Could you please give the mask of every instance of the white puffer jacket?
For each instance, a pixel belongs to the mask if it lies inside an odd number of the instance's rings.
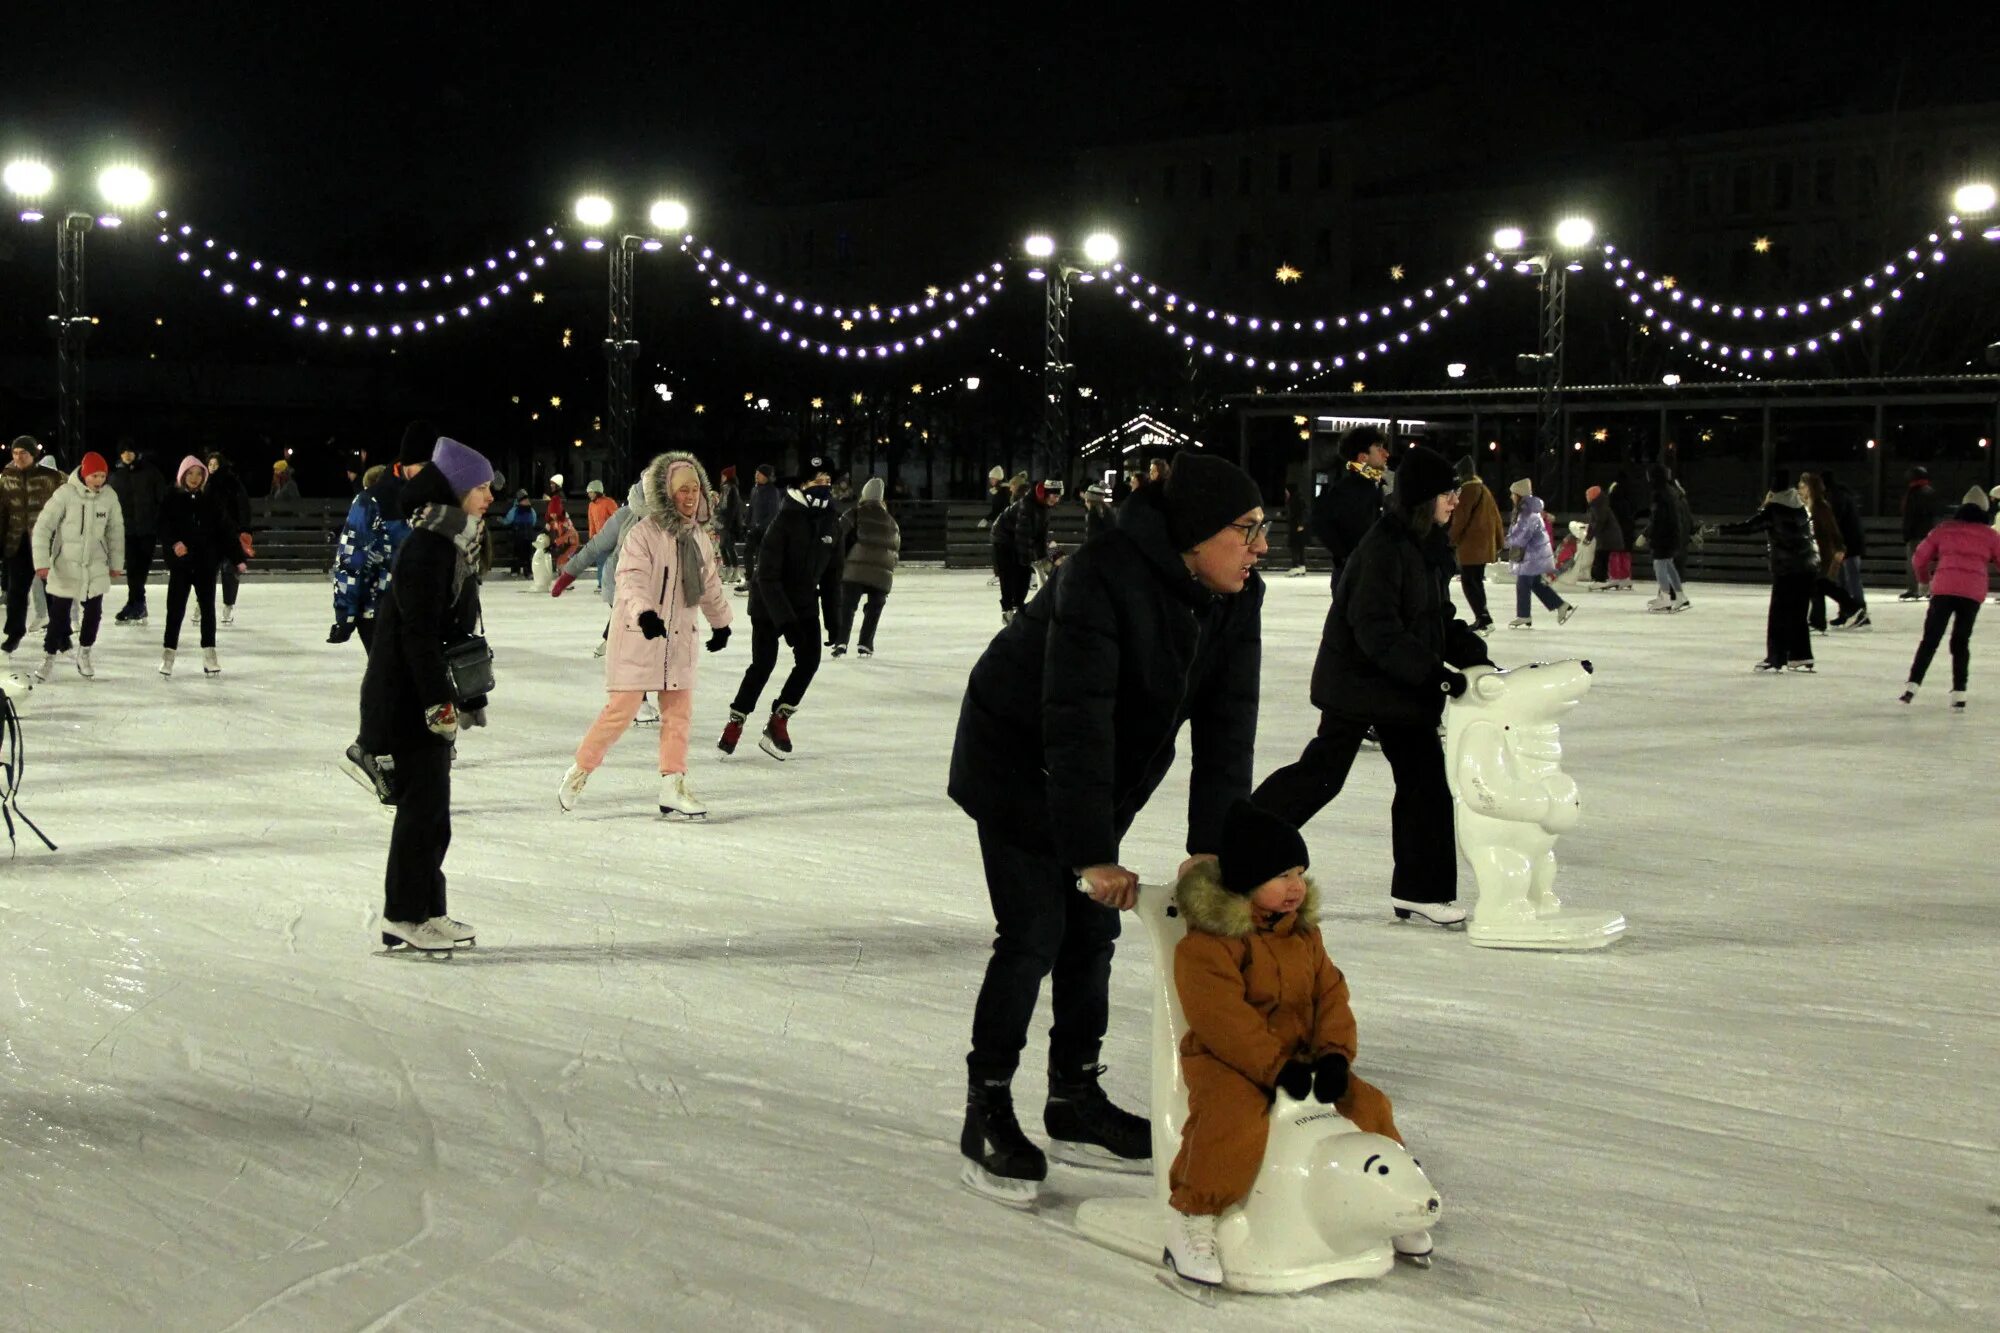
[[[34,568],[48,570],[47,593],[57,597],[86,600],[109,591],[112,571],[124,569],[125,539],[122,509],[115,493],[108,486],[92,492],[77,474],[70,475],[44,508],[35,525],[32,540]]]

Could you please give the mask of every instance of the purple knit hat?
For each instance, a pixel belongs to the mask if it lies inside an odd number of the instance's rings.
[[[448,437],[439,437],[429,461],[450,484],[455,496],[462,499],[470,490],[493,481],[494,471],[489,461],[474,449]]]

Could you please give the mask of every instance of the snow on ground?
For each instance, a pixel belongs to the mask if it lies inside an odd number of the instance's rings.
[[[1969,716],[1947,714],[1945,662],[1915,709],[1895,705],[1921,610],[1877,596],[1875,632],[1820,640],[1820,676],[1759,678],[1764,591],[1699,585],[1689,614],[1647,616],[1639,593],[1588,595],[1571,625],[1494,635],[1499,660],[1588,655],[1599,683],[1564,729],[1586,821],[1559,849],[1571,901],[1626,911],[1631,932],[1608,952],[1573,956],[1491,952],[1388,916],[1387,771],[1373,755],[1308,834],[1362,1031],[1361,1069],[1384,1088],[1446,1203],[1437,1266],[1294,1298],[1236,1298],[1210,1315],[1072,1230],[1079,1199],[1143,1186],[1056,1165],[1039,1215],[1013,1214],[957,1187],[963,1052],[991,926],[971,827],[942,792],[959,689],[998,615],[982,574],[900,575],[874,660],[828,661],[795,727],[796,760],[712,754],[749,636],[702,664],[693,778],[715,811],[705,828],[656,819],[651,733],[628,737],[567,818],[552,793],[602,694],[593,645],[604,614],[586,587],[556,603],[505,580],[488,587],[487,620],[502,671],[490,728],[460,746],[451,909],[482,927],[480,946],[446,963],[380,956],[372,932],[390,820],[332,765],[354,727],[359,646],[326,647],[323,584],[251,582],[212,683],[189,651],[171,683],[155,675],[159,626],[105,629],[97,682],[62,677],[29,701],[27,808],[63,849],[27,845],[0,874],[0,1328],[1166,1328],[1991,1327],[2000,1319],[2000,1166],[1991,1137],[2000,1078],[1991,859],[2000,648],[1985,630]],[[1258,774],[1290,759],[1315,724],[1305,688],[1327,594],[1321,578],[1272,582]],[[1130,1104],[1145,1096],[1148,951],[1134,930],[1116,961],[1108,1085]],[[1158,878],[1178,861],[1186,758],[1126,844],[1128,863]],[[1016,1089],[1033,1133],[1043,1084],[1038,1034]]]

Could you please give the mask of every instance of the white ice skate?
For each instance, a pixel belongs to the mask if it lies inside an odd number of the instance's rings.
[[[171,677],[177,651],[173,649],[164,649],[159,672],[163,677]]]
[[[53,678],[58,664],[58,654],[45,654],[43,662],[32,674],[36,684],[45,684]]]
[[[660,709],[651,697],[643,698],[641,706],[634,720],[634,725],[659,725],[661,718]]]
[[[1187,1281],[1210,1287],[1222,1285],[1224,1276],[1216,1241],[1216,1218],[1211,1215],[1190,1215],[1175,1211],[1170,1221],[1162,1259],[1176,1275]]]
[[[606,655],[608,644],[607,639],[601,639],[593,650],[593,657],[598,658],[602,658]]]
[[[1468,912],[1454,902],[1436,903],[1405,900],[1391,896],[1390,903],[1396,917],[1401,920],[1420,919],[1439,926],[1450,926],[1462,923],[1467,919]]]
[[[477,932],[471,924],[444,915],[431,918],[426,924],[438,932],[451,938],[457,946],[462,947],[476,945]]]
[[[95,674],[92,656],[93,651],[92,647],[87,646],[78,648],[76,662],[77,670],[84,679],[93,679]]]
[[[1468,668],[1469,689],[1446,706],[1446,763],[1448,780],[1455,799],[1457,842],[1474,871],[1480,893],[1466,930],[1473,945],[1540,950],[1579,950],[1605,947],[1621,936],[1627,924],[1620,912],[1566,908],[1554,892],[1556,837],[1577,827],[1581,813],[1576,784],[1561,768],[1560,718],[1590,690],[1593,677],[1589,661],[1569,661],[1503,670],[1486,667]]]
[[[659,801],[661,815],[695,821],[705,820],[708,808],[697,796],[688,780],[687,773],[662,774]]]
[[[1287,572],[1287,577],[1295,578],[1304,576],[1307,572],[1307,567],[1303,565],[1294,565]]]
[[[1382,1276],[1394,1267],[1393,1237],[1429,1230],[1440,1216],[1440,1199],[1421,1169],[1402,1146],[1381,1135],[1363,1133],[1330,1105],[1292,1099],[1281,1091],[1272,1109],[1265,1157],[1251,1195],[1216,1219],[1215,1238],[1224,1289],[1287,1294],[1346,1279]],[[1168,1171],[1178,1149],[1187,1108],[1178,1050],[1186,1026],[1170,967],[1155,969],[1153,981],[1152,1074],[1153,1189],[1149,1196],[1084,1200],[1076,1214],[1077,1229],[1089,1240],[1157,1265],[1179,1214],[1168,1205]],[[1148,932],[1154,959],[1171,959],[1185,928],[1169,888],[1143,885],[1132,914]]]
[[[574,809],[589,778],[589,772],[573,762],[559,785],[558,794],[558,806],[566,814]]]
[[[451,932],[440,925],[442,918],[434,918],[421,922],[397,922],[384,919],[380,923],[381,940],[386,949],[392,952],[407,949],[429,955],[450,956],[457,943]]]
[[[225,604],[222,610],[219,623],[223,626],[234,626],[234,604]]]

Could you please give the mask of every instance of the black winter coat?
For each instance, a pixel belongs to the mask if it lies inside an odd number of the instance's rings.
[[[803,616],[817,621],[819,592],[833,568],[838,518],[830,507],[817,509],[807,504],[797,491],[789,491],[776,517],[772,519],[763,536],[749,602],[753,617],[765,619],[782,629]]]
[[[1866,528],[1861,515],[1855,493],[1844,486],[1837,486],[1832,489],[1831,500],[1838,528],[1849,559],[1861,559],[1867,555]]]
[[[1460,667],[1491,663],[1484,640],[1456,617],[1445,588],[1458,569],[1446,532],[1436,527],[1421,547],[1399,511],[1385,511],[1344,567],[1326,621],[1311,680],[1311,701],[1323,712],[1367,722],[1429,725],[1440,719],[1445,696],[1432,678],[1442,662]]]
[[[446,648],[474,634],[480,618],[479,578],[466,564],[465,555],[449,536],[430,527],[414,526],[395,557],[390,587],[378,603],[373,643],[360,691],[360,746],[371,754],[389,754],[450,743],[428,731],[425,710],[454,699],[444,656]],[[449,485],[435,468],[427,468],[404,486],[403,500],[413,518],[427,504],[455,508]],[[465,701],[468,707],[484,706],[484,699]]]
[[[1686,515],[1676,487],[1654,485],[1653,502],[1646,538],[1649,553],[1653,559],[1677,559],[1685,547],[1688,539]]]
[[[1940,516],[1939,501],[1928,479],[1910,484],[1902,506],[1902,535],[1905,543],[1921,542],[1938,523]]]
[[[1610,511],[1618,525],[1619,543],[1608,549],[1629,550],[1631,540],[1638,532],[1637,518],[1639,506],[1637,493],[1632,483],[1622,481],[1612,484],[1607,490],[1606,497]]]
[[[1094,506],[1086,504],[1084,508],[1084,540],[1088,541],[1114,528],[1114,513],[1108,506]]]
[[[1002,509],[989,528],[989,539],[996,557],[1011,562],[1016,559],[1016,536],[1019,513],[1018,503],[1011,503]]]
[[[129,467],[121,462],[113,467],[107,483],[118,496],[127,535],[151,535],[158,530],[162,509],[168,493],[168,483],[156,468],[142,460]]]
[[[212,484],[193,494],[178,486],[170,489],[161,508],[159,522],[159,535],[163,552],[170,565],[182,558],[174,555],[175,544],[185,544],[189,559],[199,567],[213,568],[225,557],[237,562],[242,559],[238,527],[230,513],[227,500],[213,491]]]
[[[972,670],[959,715],[948,789],[953,800],[990,833],[1076,869],[1118,861],[1121,838],[1171,768],[1179,729],[1192,722],[1192,767],[1187,848],[1191,852],[1218,851],[1225,811],[1250,792],[1260,682],[1262,581],[1254,572],[1242,593],[1218,598],[1193,580],[1168,538],[1159,487],[1137,491],[1120,511],[1117,527],[1073,553],[1029,605],[993,639]]]
[[[1313,500],[1311,515],[1311,533],[1330,551],[1336,564],[1344,564],[1353,554],[1381,514],[1384,502],[1384,493],[1377,483],[1350,468],[1344,468]]]
[[[1601,492],[1587,507],[1590,538],[1598,549],[1606,551],[1621,551],[1627,549],[1625,532],[1616,513],[1609,493]]]
[[[204,490],[215,497],[231,527],[233,544],[234,535],[250,531],[250,511],[248,494],[232,470],[225,469],[211,474]]]
[[[1047,549],[1049,537],[1049,509],[1030,493],[1014,506],[1015,514],[1013,529],[1015,556],[1025,567],[1048,559]]]
[[[1818,550],[1813,538],[1810,519],[1796,490],[1786,490],[1772,495],[1757,513],[1744,521],[1722,525],[1717,531],[1727,534],[1763,533],[1766,537],[1770,573],[1774,578],[1783,575],[1818,575],[1820,564]]]

